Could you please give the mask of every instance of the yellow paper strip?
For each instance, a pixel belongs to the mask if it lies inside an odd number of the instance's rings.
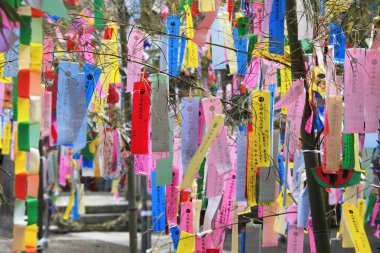
[[[188,39],[186,46],[186,58],[187,56],[186,66],[189,68],[198,68],[199,63],[198,60],[198,53],[197,46],[193,41],[189,40]],[[193,39],[194,36],[194,32],[193,21],[190,6],[186,5],[183,7],[185,8],[186,16],[187,32],[187,36],[188,38]]]
[[[213,0],[202,0],[198,1],[198,3],[199,11],[204,12],[215,11],[215,1]]]
[[[10,154],[11,136],[11,125],[10,123],[6,123],[4,127],[3,143],[2,154],[4,155],[8,155]]]
[[[65,220],[67,220],[68,219],[72,209],[74,201],[75,194],[75,190],[72,190],[68,205],[66,208],[63,218]]]
[[[29,121],[29,99],[19,97],[17,100],[18,110],[18,121],[21,122]]]
[[[346,216],[346,220],[349,228],[349,232],[353,240],[356,253],[368,253],[372,252],[364,227],[363,221],[359,216],[358,210],[355,206],[348,204],[344,204],[342,205],[344,214]]]
[[[187,188],[191,186],[194,179],[209,148],[212,142],[216,136],[219,131],[219,129],[224,121],[224,115],[222,115],[216,114],[210,124],[210,128],[207,131],[201,143],[196,152],[192,158],[188,166],[188,168],[184,177],[181,185],[180,188]]]
[[[30,69],[36,71],[41,71],[42,66],[43,52],[43,45],[40,43],[33,43],[33,41],[30,45],[30,49],[31,57],[30,55],[31,61],[31,65]]]
[[[37,225],[35,224],[31,225],[30,225],[25,228],[25,246],[27,247],[36,248],[37,246]]]
[[[180,253],[191,253],[195,252],[195,236],[192,234],[188,233],[184,231],[181,231],[179,243],[177,252]]]
[[[270,92],[268,91],[259,90],[253,93],[252,102],[252,119],[253,137],[253,141],[252,145],[249,145],[249,148],[252,153],[251,159],[253,159],[253,163],[252,166],[261,167],[270,167],[271,160],[270,159],[270,146],[271,142],[270,131]]]

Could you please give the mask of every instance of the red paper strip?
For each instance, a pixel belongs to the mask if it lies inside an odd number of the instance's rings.
[[[18,84],[17,82],[18,88],[18,97],[25,98],[29,99],[29,89],[30,77],[30,73],[29,69],[23,69],[19,71],[18,78]]]
[[[25,171],[24,173],[16,174],[15,181],[15,198],[23,200],[26,200],[27,190],[26,186],[27,178],[27,174]]]
[[[148,133],[149,123],[150,105],[150,101],[151,83],[147,81],[139,81],[134,84],[133,100],[132,119],[131,149],[131,154],[148,154]]]

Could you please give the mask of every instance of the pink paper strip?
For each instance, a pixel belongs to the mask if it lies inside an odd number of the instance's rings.
[[[45,36],[44,39],[43,46],[44,56],[43,54],[42,68],[44,72],[50,70],[51,70],[53,58],[54,50],[53,38],[49,36]]]
[[[302,86],[302,91],[303,91],[295,100],[295,101],[288,106],[288,114],[287,119],[291,122],[290,129],[290,137],[288,142],[288,134],[289,128],[287,127],[285,131],[285,144],[289,142],[289,154],[293,154],[296,152],[298,143],[298,139],[300,134],[301,123],[302,119],[304,106],[305,102],[305,98],[306,94]],[[286,148],[285,151],[287,151]]]
[[[215,11],[211,11],[206,13],[205,17],[199,24],[195,30],[194,36],[192,40],[194,43],[198,45],[203,47],[205,45],[207,37],[208,32],[216,17],[218,13],[220,2],[220,0],[215,0]]]
[[[180,223],[180,227],[181,231],[184,231],[189,233],[193,233],[193,206],[192,202],[182,202],[181,205]]]
[[[299,80],[294,81],[292,85],[285,95],[274,105],[274,110],[277,110],[281,108],[289,105],[296,101],[299,96],[304,92],[303,81],[304,80],[297,79]]]
[[[127,88],[126,92],[132,92],[133,90],[133,84],[138,81],[139,81],[140,77],[141,69],[142,65],[139,63],[142,63],[143,54],[144,46],[143,47],[144,41],[144,34],[142,31],[134,29],[130,34],[128,40],[128,54],[130,61],[128,61],[127,72],[128,77],[127,80]]]
[[[375,226],[375,222],[378,214],[379,212],[380,203],[379,202],[379,195],[376,200],[376,202],[373,209],[370,225],[373,226]]]
[[[259,34],[261,33],[261,29],[262,23],[264,16],[263,4],[262,3],[254,2],[253,5],[254,17],[253,22],[254,30],[254,34]]]
[[[364,100],[365,112],[364,116],[365,122],[365,132],[370,133],[377,132],[378,127],[378,123],[380,104],[380,87],[379,83],[380,77],[380,50],[368,50],[367,53],[366,65],[365,68],[369,76],[368,82],[365,83],[364,90]]]
[[[345,125],[344,130],[345,133],[363,133],[365,129],[364,128],[364,89],[364,85],[368,80],[368,76],[365,68],[366,50],[361,48],[351,48],[346,50],[345,64],[344,83],[345,83],[344,96],[345,107],[344,118]]]
[[[289,228],[288,233],[287,252],[288,253],[303,253],[304,232],[303,229],[304,228],[297,228],[296,225],[290,225]]]
[[[251,60],[249,67],[248,67],[246,75],[244,76],[243,83],[244,84],[250,89],[252,90],[256,87],[257,81],[259,75],[260,69],[259,70],[260,62],[260,58],[255,58],[254,56]]]
[[[277,213],[276,212],[277,206],[276,208],[275,205],[263,206],[263,216],[267,218],[263,218],[263,228],[262,243],[262,247],[277,247],[278,245],[278,234],[274,231],[273,227],[276,219],[276,216],[272,216]]]
[[[149,175],[150,173],[148,166],[149,158],[149,156],[147,155],[135,155],[134,158],[134,170],[136,174],[143,175]]]
[[[178,198],[179,192],[178,188],[179,182],[178,184],[179,176],[179,171],[178,167],[174,166],[173,169],[173,173],[172,184],[168,185],[166,185],[166,198],[167,222],[169,226],[173,226],[177,225],[177,221],[178,203]]]

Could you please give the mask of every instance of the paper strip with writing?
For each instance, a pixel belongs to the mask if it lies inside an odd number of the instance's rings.
[[[182,101],[182,106],[181,115],[182,113],[181,122],[181,136],[182,158],[182,165],[183,173],[185,174],[189,163],[191,159],[195,153],[198,147],[198,140],[197,142],[198,134],[199,108],[200,98],[188,98],[184,97],[181,101]]]
[[[365,122],[365,133],[372,133],[377,132],[378,127],[379,123],[378,121],[380,108],[380,86],[378,82],[380,78],[380,55],[379,50],[368,50],[367,53],[366,65],[365,67],[367,72],[369,76],[368,82],[364,85],[364,100],[365,112],[364,116]]]
[[[165,186],[156,186],[156,172],[152,171],[151,175],[152,189],[152,215],[153,231],[156,232],[161,232],[165,230],[166,221],[165,200]]]
[[[169,35],[171,35],[168,40],[168,56],[169,74],[173,75],[174,76],[178,76],[179,74],[178,64],[179,48],[180,23],[180,17],[177,15],[169,15],[166,22],[167,24],[167,30]]]
[[[127,92],[132,92],[134,83],[139,81],[140,77],[141,69],[142,65],[141,64],[143,59],[144,41],[144,33],[141,31],[137,29],[133,29],[130,33],[128,37],[128,55],[131,59],[132,60],[128,61],[127,72],[128,76],[127,81]]]
[[[211,31],[211,41],[212,61],[214,70],[219,70],[226,69],[226,63],[224,44],[224,36],[221,24],[219,19],[215,19],[214,23],[212,24]]]
[[[366,52],[365,49],[359,48],[351,48],[346,50],[345,69],[344,78],[345,76],[344,100],[345,104],[344,117],[344,133],[362,133],[365,131],[364,120],[365,120],[364,115],[364,85],[368,80],[367,71],[365,67]]]
[[[133,100],[132,113],[132,120],[131,143],[131,154],[148,154],[148,137],[150,106],[151,83],[144,79],[134,84]]]
[[[215,115],[200,145],[189,164],[185,175],[184,176],[183,181],[180,188],[187,188],[191,186],[192,184],[193,179],[195,178],[196,174],[199,169],[202,162],[212,142],[215,138],[221,126],[224,121],[224,116],[222,115]]]
[[[246,181],[246,173],[247,151],[247,130],[246,126],[239,126],[239,131],[237,135],[237,159],[236,174],[237,178],[236,189],[236,201],[238,202],[242,201],[246,201],[245,195]]]
[[[329,173],[336,172],[340,167],[341,134],[342,128],[342,117],[343,119],[342,113],[343,109],[342,96],[330,96],[327,101],[327,111],[328,129],[328,133],[325,137],[325,149],[326,151],[324,156],[326,161],[325,168],[325,172]]]
[[[210,28],[213,24],[217,16],[219,7],[221,1],[219,0],[215,0],[215,11],[210,11],[206,13],[205,17],[199,24],[196,28],[196,30],[193,38],[193,42],[202,47],[205,45],[207,39],[207,35]]]
[[[167,78],[162,74],[152,74],[148,77],[152,84],[151,105],[152,110],[151,114],[152,138],[152,152],[167,152],[170,150],[169,135],[169,126],[168,103],[167,99],[168,95],[168,86],[169,84]]]

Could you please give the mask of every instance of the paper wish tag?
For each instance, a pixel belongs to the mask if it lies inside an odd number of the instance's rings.
[[[180,17],[177,15],[169,15],[166,22],[167,24],[167,30],[169,35],[171,35],[168,40],[168,56],[169,74],[174,76],[178,76],[179,74],[178,64],[179,56],[179,46],[180,24]]]

